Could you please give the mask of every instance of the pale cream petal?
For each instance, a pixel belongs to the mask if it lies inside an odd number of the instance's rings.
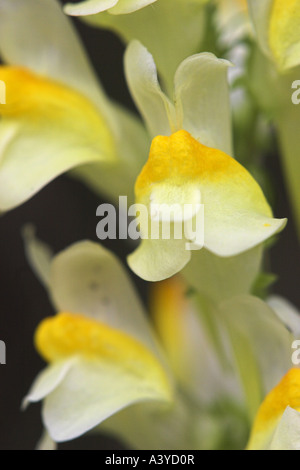
[[[293,334],[295,338],[300,337],[300,313],[298,309],[290,302],[286,299],[282,297],[275,295],[271,295],[267,300],[268,303],[274,311],[279,318]]]
[[[38,375],[33,384],[28,394],[23,401],[22,407],[26,408],[30,402],[37,402],[43,399],[57,387],[61,383],[72,366],[76,362],[74,358],[70,358],[69,360],[63,360],[50,365],[46,368]]]
[[[66,14],[77,16],[92,15],[109,9],[115,6],[120,0],[86,0],[78,3],[72,4],[74,3],[69,3],[63,7]]]
[[[37,239],[35,235],[35,228],[31,225],[26,225],[23,230],[23,235],[25,247],[25,251],[27,259],[32,269],[42,284],[47,288],[49,283],[50,271],[51,262],[53,257],[53,253],[50,247],[46,244]]]
[[[175,98],[177,117],[180,128],[187,130],[192,136],[208,147],[216,148],[223,151],[229,155],[233,156],[229,88],[227,78],[227,70],[230,65],[228,61],[216,58],[213,54],[207,53],[202,53],[188,58],[181,63],[175,74]]]
[[[113,414],[133,403],[150,400],[157,401],[159,406],[163,401],[167,403],[170,399],[170,391],[165,382],[152,375],[152,370],[144,370],[144,374],[140,376],[120,364],[103,361],[89,361],[82,359],[70,371],[63,382],[45,399],[43,410],[43,419],[50,435],[57,442],[73,439],[88,431]]]
[[[283,325],[269,306],[263,301],[255,297],[243,295],[224,302],[220,305],[220,314],[225,323],[225,327],[229,334],[237,366],[243,386],[250,419],[254,418],[264,395],[272,389],[289,369],[291,365],[291,352],[292,336]]]
[[[125,71],[128,85],[132,95],[139,110],[144,119],[147,126],[152,137],[159,135],[169,135],[174,129],[175,124],[174,119],[174,109],[173,105],[167,97],[162,91],[158,82],[156,67],[152,56],[140,42],[135,40],[131,42],[126,51],[125,58]]]
[[[241,294],[246,294],[250,293],[256,278],[261,268],[263,246],[261,245],[233,257],[222,258],[204,249],[198,251],[194,251],[191,260],[182,272],[187,280],[197,291],[210,297],[216,300],[222,300]]]
[[[275,432],[274,436],[270,445],[270,450],[300,450],[300,412],[295,410],[288,406],[285,411]]]
[[[248,0],[248,6],[250,15],[257,37],[259,44],[261,48],[266,54],[270,56],[271,52],[269,46],[269,36],[268,38],[269,30],[269,21],[274,0]]]
[[[155,351],[158,351],[143,307],[127,273],[117,258],[113,254],[96,243],[86,241],[76,243],[55,257],[51,268],[50,285],[50,290],[54,303],[58,310],[83,314],[102,322],[112,327],[117,328],[135,337]]]
[[[155,240],[147,239],[143,239],[139,247],[128,257],[128,263],[133,272],[143,279],[150,281],[160,281],[168,278],[180,271],[189,261],[191,257],[191,251],[186,249],[186,239],[159,239]]]

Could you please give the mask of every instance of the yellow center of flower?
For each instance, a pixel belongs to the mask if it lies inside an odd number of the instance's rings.
[[[259,437],[275,429],[283,413],[288,406],[300,412],[300,369],[293,368],[286,374],[278,385],[268,394],[260,407],[255,420],[252,431],[251,438],[247,447],[251,448],[253,444]]]
[[[274,0],[272,8],[269,29],[269,44],[272,52],[280,68],[285,68],[295,66],[300,62],[299,57],[300,49],[299,45],[300,39],[300,0]]]
[[[137,201],[141,201],[152,192],[156,184],[166,183],[175,187],[180,187],[192,184],[197,184],[215,182],[237,176],[248,178],[248,173],[238,162],[228,155],[219,150],[207,147],[195,139],[186,130],[181,130],[169,136],[158,136],[153,139],[148,160],[137,179],[135,189]]]
[[[54,317],[48,318],[41,322],[35,334],[35,342],[36,348],[43,358],[48,362],[53,362],[65,359],[75,355],[80,355],[91,360],[98,360],[113,363],[129,371],[137,376],[152,378],[160,383],[166,390],[170,387],[167,382],[166,375],[159,362],[151,352],[138,341],[132,337],[116,329],[110,327],[104,324],[79,314],[63,312]]]

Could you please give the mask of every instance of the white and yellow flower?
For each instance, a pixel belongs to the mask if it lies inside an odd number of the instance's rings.
[[[35,334],[35,344],[38,351],[49,364],[36,380],[24,403],[43,401],[43,422],[52,439],[58,442],[75,438],[93,428],[113,414],[134,403],[149,401],[158,402],[158,408],[169,406],[172,401],[172,384],[165,364],[145,315],[143,308],[124,270],[113,255],[96,244],[89,242],[82,242],[74,245],[54,258],[51,264],[48,288],[58,314],[42,321]]]
[[[6,85],[6,103],[0,105],[1,122],[0,129],[0,212],[4,212],[17,206],[26,201],[45,185],[60,174],[82,164],[83,177],[90,181],[92,185],[114,198],[129,192],[141,164],[144,153],[143,146],[147,144],[147,140],[138,121],[108,101],[97,80],[79,41],[68,19],[62,12],[56,0],[30,0],[26,2],[19,0],[0,0],[0,54],[7,65],[0,67],[0,78]]]
[[[151,286],[151,308],[154,330],[146,316],[126,273],[114,256],[95,243],[81,241],[51,259],[50,251],[27,230],[27,252],[32,266],[47,288],[58,314],[42,321],[35,334],[35,343],[38,351],[49,364],[36,380],[24,403],[43,400],[43,422],[47,432],[39,447],[53,446],[51,439],[58,442],[74,438],[93,428],[113,432],[134,447],[158,449],[243,447],[246,443],[248,427],[264,396],[289,368],[291,336],[266,303],[249,295],[236,296],[218,303],[211,302],[204,296],[187,297],[187,284],[178,276]]]
[[[150,215],[147,221],[143,215],[139,219],[142,238],[154,218],[159,223],[164,222],[169,213],[154,213],[154,206],[189,205],[194,208],[185,219],[175,214],[172,220],[173,224],[184,224],[188,219],[194,220],[197,215],[196,209],[200,204],[204,204],[204,248],[219,256],[228,257],[242,253],[260,244],[283,228],[286,221],[273,218],[271,210],[259,186],[247,171],[232,157],[233,153],[231,141],[229,95],[226,74],[229,63],[210,54],[205,53],[193,56],[183,61],[176,72],[174,80],[174,104],[162,91],[158,82],[155,65],[152,56],[139,42],[133,41],[128,48],[125,59],[125,69],[130,90],[153,138],[148,161],[137,179],[135,189],[137,203],[146,206]],[[169,277],[182,269],[191,258],[191,252],[186,249],[186,241],[198,243],[195,233],[191,231],[184,237],[170,240],[145,238],[138,249],[129,257],[129,265],[139,276],[147,280],[156,281]]]
[[[279,70],[283,72],[300,64],[300,0],[248,0],[249,10],[260,45],[262,49],[276,64]]]

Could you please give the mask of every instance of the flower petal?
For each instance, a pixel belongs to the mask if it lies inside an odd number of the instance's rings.
[[[76,174],[94,189],[114,200],[120,194],[131,194],[134,182],[141,165],[140,161],[146,154],[141,148],[141,143],[145,133],[140,123],[129,114],[119,107],[112,105],[105,96],[87,58],[70,20],[63,13],[60,4],[55,0],[0,0],[0,51],[4,60],[14,65],[23,66],[41,75],[53,78],[81,92],[97,106],[111,131],[115,141],[118,158],[113,165],[97,165],[91,164],[80,166]],[[15,130],[4,131],[9,135],[3,137],[4,143]],[[133,137],[128,136],[128,128],[131,133]]]
[[[113,255],[96,244],[82,241],[57,256],[53,261],[50,279],[50,285],[56,303],[66,306],[73,313],[65,312],[44,320],[39,326],[35,336],[35,344],[41,355],[53,365],[46,369],[34,385],[26,401],[36,401],[47,396],[44,403],[43,414],[44,423],[51,437],[56,441],[60,441],[72,439],[94,427],[108,417],[130,404],[142,401],[157,401],[158,405],[167,404],[172,401],[172,387],[164,364],[141,306],[125,273]]]
[[[65,13],[72,15],[78,16],[91,15],[102,12],[108,10],[112,14],[118,15],[119,14],[126,14],[131,13],[157,1],[158,0],[86,0],[76,4],[68,3],[64,8]]]
[[[70,369],[74,363],[75,358],[71,358],[66,361],[65,360],[56,362],[57,363],[52,364],[43,370],[38,376],[34,382],[28,394],[23,401],[22,408],[26,408],[30,402],[37,402],[43,399],[55,389],[63,380]]]
[[[119,0],[119,1],[114,7],[109,10],[110,13],[115,15],[120,14],[126,14],[134,12],[143,8],[157,1],[158,0]]]
[[[146,123],[151,136],[162,135],[170,135],[174,126],[174,107],[167,97],[162,91],[158,82],[156,67],[152,56],[142,44],[136,40],[131,42],[126,51],[125,56],[125,72],[129,88],[137,106]]]
[[[52,440],[50,436],[46,430],[44,430],[42,435],[39,441],[36,446],[35,450],[44,451],[52,451],[57,450],[57,448],[56,443]]]
[[[216,22],[219,36],[219,42],[223,47],[225,46],[227,50],[249,35],[250,31],[250,26],[249,17],[247,9],[247,0],[226,0],[225,2],[222,0],[217,0]]]
[[[10,67],[0,67],[0,79],[6,83],[6,104],[0,105],[0,113],[2,117],[0,129],[1,142],[0,157],[0,211],[4,211],[12,208],[27,200],[46,184],[62,173],[76,166],[84,163],[105,161],[112,162],[116,159],[113,139],[105,121],[91,102],[82,95],[53,81],[47,80],[33,74],[25,69]]]
[[[126,43],[138,38],[144,46],[149,50],[155,59],[159,72],[168,91],[170,96],[173,92],[173,78],[176,70],[182,60],[191,55],[198,52],[206,31],[205,24],[205,10],[203,6],[206,0],[159,0],[153,4],[127,15],[113,15],[105,12],[89,16],[84,19],[92,25],[108,28],[119,34]],[[121,0],[111,11],[111,13],[117,13],[122,6]]]
[[[266,54],[270,56],[271,52],[269,46],[269,40],[268,36],[269,30],[269,20],[274,1],[275,0],[263,0],[265,1],[257,0],[248,0],[249,13],[255,29],[257,36],[258,41],[261,48]]]
[[[64,10],[66,14],[71,15],[77,16],[92,15],[109,9],[115,6],[120,0],[86,0],[75,4],[69,3],[64,6]]]
[[[167,184],[163,184],[156,187],[150,195],[150,211],[151,219],[155,221],[169,221],[180,222],[192,219],[200,210],[201,195],[200,191],[197,187],[189,186],[176,187]]]
[[[105,359],[93,360],[79,359],[62,382],[45,400],[43,411],[43,417],[44,423],[53,439],[58,442],[73,439],[93,428],[108,417],[133,403],[150,400],[168,403],[171,399],[169,385],[159,363],[144,361],[144,355],[135,356],[133,350],[131,360],[128,364],[120,358],[120,362],[112,362]]]
[[[299,33],[300,19],[299,9],[300,5],[299,0],[265,0],[262,2],[259,0],[248,0],[250,14],[255,28],[259,44],[263,51],[276,62],[277,68],[282,72],[287,70],[300,64],[299,54],[300,50],[300,37]]]
[[[296,338],[300,336],[300,313],[294,305],[287,300],[282,297],[276,295],[272,295],[267,299],[267,303],[269,304],[283,324],[285,324],[287,328],[291,331]]]
[[[205,212],[204,243],[208,250],[219,256],[234,256],[258,245],[280,231],[285,227],[287,219],[273,219],[271,209],[267,202],[261,189],[249,172],[237,162],[226,155],[216,152],[214,157],[215,171],[201,181],[201,191]],[[228,165],[225,172],[222,164]]]
[[[229,88],[227,80],[227,70],[230,65],[228,61],[221,59],[217,59],[213,54],[203,53],[188,58],[181,63],[176,72],[174,81],[175,83],[175,99],[177,115],[177,121],[181,129],[184,129],[203,144],[223,151],[229,155],[233,154],[232,150],[230,108]]]
[[[104,193],[112,201],[118,204],[120,195],[126,195],[128,198],[128,206],[134,203],[134,186],[136,178],[147,158],[149,146],[149,136],[144,126],[141,121],[127,110],[115,105],[113,109],[115,116],[115,124],[119,124],[115,137],[115,142],[118,159],[115,164],[107,165],[96,165],[94,164],[82,165],[72,170],[71,175],[83,181],[103,197]]]
[[[102,111],[109,113],[105,98],[92,68],[70,20],[62,12],[61,4],[56,0],[9,0],[0,0],[0,52],[3,60],[7,63],[15,66],[26,67],[37,73],[59,81],[80,91],[99,105]]]
[[[299,31],[300,25],[300,0],[274,0],[271,13],[269,28],[269,45],[278,66],[280,70],[286,70],[300,64],[300,35]]]
[[[275,219],[268,215],[256,213],[258,206],[252,205],[251,201],[247,201],[247,194],[242,190],[236,194],[236,204],[229,205],[230,194],[230,190],[224,187],[223,198],[221,190],[218,194],[210,194],[211,198],[207,202],[207,207],[205,219],[205,246],[208,250],[217,255],[226,257],[234,256],[246,251],[258,245],[282,230],[286,224],[286,219]],[[259,196],[260,189],[257,184],[257,203],[262,196]],[[215,208],[215,211],[208,212],[209,209],[208,204]],[[247,202],[251,203],[247,208]]]
[[[196,449],[215,448],[220,443],[218,430],[220,429],[220,422],[214,422],[214,418],[210,415],[206,416],[201,408],[201,412],[194,408],[191,410],[188,404],[184,400],[179,392],[173,405],[168,409],[164,408],[157,403],[148,402],[138,403],[122,410],[102,423],[97,430],[102,433],[106,433],[112,434],[131,448],[139,450],[162,450],[166,449],[175,451],[182,450],[192,450]]]
[[[255,280],[261,268],[262,255],[263,247],[260,245],[241,254],[231,257],[222,258],[204,249],[198,251],[194,251],[191,260],[181,273],[187,280],[189,284],[199,292],[215,300],[222,300],[242,294],[249,294],[253,286]]]
[[[225,301],[220,304],[219,316],[222,320],[224,330],[228,332],[236,362],[236,367],[239,372],[243,386],[248,409],[249,416],[253,419],[265,393],[269,392],[276,384],[281,376],[289,370],[291,362],[291,350],[292,336],[265,302],[253,296],[247,295],[242,295]]]
[[[36,238],[35,233],[35,228],[31,225],[26,225],[23,230],[23,234],[25,249],[26,256],[29,263],[33,271],[42,284],[47,288],[49,284],[50,270],[51,262],[53,258],[53,253],[49,246]]]
[[[160,281],[169,278],[174,274],[182,270],[189,261],[191,257],[191,252],[186,249],[186,240],[166,239],[150,240],[152,239],[143,239],[139,247],[128,257],[128,263],[133,272],[143,279],[149,281]]]
[[[276,430],[270,446],[270,450],[300,450],[300,412],[295,410],[288,406],[284,412]]]
[[[274,388],[270,392],[266,397],[259,409],[252,430],[249,442],[247,446],[248,450],[267,450],[271,448],[276,449],[282,449],[285,445],[291,445],[296,435],[299,435],[300,389],[300,369],[295,368],[290,370]],[[285,434],[287,425],[289,428],[291,423],[287,423],[292,419],[294,427],[294,432],[290,435],[291,441],[287,444],[288,436]],[[288,406],[297,412],[298,414],[287,412],[284,417],[282,423],[281,420]]]
[[[40,323],[35,335],[35,344],[38,351],[43,358],[50,363],[54,362],[58,362],[66,358],[78,355],[96,359],[104,359],[117,362],[124,361],[129,369],[131,368],[130,364],[133,356],[144,356],[144,362],[150,361],[151,357],[144,346],[134,338],[126,334],[121,330],[113,328],[104,323],[86,316],[82,314],[65,312],[61,312],[54,317],[47,318]],[[137,362],[134,367],[139,367]]]
[[[88,242],[80,242],[73,245],[55,257],[51,268],[50,283],[50,291],[55,305],[59,311],[75,312],[80,313],[113,327],[121,330],[138,339],[156,352],[156,345],[143,307],[127,274],[121,264],[113,254],[96,243]]]
[[[260,244],[283,228],[287,220],[273,219],[271,210],[259,186],[245,168],[240,165],[236,160],[223,152],[214,148],[206,147],[195,139],[186,130],[181,130],[169,136],[159,136],[153,139],[148,160],[137,179],[135,189],[137,203],[142,204],[151,212],[152,197],[159,193],[159,204],[175,205],[184,201],[185,205],[195,206],[196,194],[200,193],[201,201],[205,211],[199,211],[199,219],[195,216],[197,228],[192,237],[185,229],[184,234],[187,240],[194,242],[199,247],[203,246],[216,255],[226,257],[230,257],[244,252]],[[161,242],[152,238],[151,242],[145,242],[139,254],[143,254],[142,266],[139,272],[145,275],[147,269],[152,270],[151,251],[150,246],[155,252],[155,259],[159,260],[160,249],[169,250],[161,254],[167,266],[166,272],[170,275],[176,274],[176,271],[171,272],[171,266],[184,266],[189,259],[189,255],[181,252],[183,246],[177,241],[177,259],[171,258],[171,246],[167,248],[168,240]],[[150,271],[147,279],[151,279],[153,275]],[[141,231],[143,234],[143,223],[141,219]],[[163,280],[159,274],[156,280]],[[131,267],[136,271],[131,261]]]
[[[181,129],[185,129],[205,145],[222,150],[232,156],[229,89],[227,79],[227,69],[230,63],[222,59],[217,59],[213,54],[205,53],[190,57],[182,62],[176,72],[174,80],[175,91],[174,100],[176,104],[175,109],[173,105],[162,91],[158,83],[156,67],[152,55],[137,41],[132,41],[128,47],[125,56],[125,68],[127,80],[131,93],[148,127],[152,137],[159,135],[167,135]],[[222,103],[221,109],[220,113],[220,103]]]

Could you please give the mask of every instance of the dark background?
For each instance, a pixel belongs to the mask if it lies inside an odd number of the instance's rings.
[[[96,208],[103,200],[88,190],[84,185],[66,176],[62,176],[46,187],[27,203],[0,218],[0,340],[5,341],[7,349],[7,365],[0,365],[0,450],[33,449],[41,434],[40,405],[31,405],[26,412],[20,412],[20,405],[34,378],[44,365],[34,349],[32,341],[33,333],[41,319],[53,313],[47,294],[30,269],[25,258],[21,233],[22,227],[29,222],[36,226],[38,237],[49,244],[56,252],[79,240],[86,239],[96,240]],[[272,181],[276,196],[275,213],[277,217],[289,217],[289,224],[270,252],[272,271],[280,277],[273,289],[276,293],[286,297],[300,307],[299,281],[300,277],[300,251],[282,177],[279,156],[273,155],[267,159],[267,171]],[[109,96],[130,107],[132,103],[126,87],[122,66],[123,45],[113,34],[88,27],[78,21],[74,20],[93,63]],[[63,445],[59,448],[68,449],[121,449],[121,445],[113,440],[91,436],[87,436]],[[130,250],[125,243],[111,241],[107,246],[124,259]],[[145,299],[146,283],[132,276]]]

